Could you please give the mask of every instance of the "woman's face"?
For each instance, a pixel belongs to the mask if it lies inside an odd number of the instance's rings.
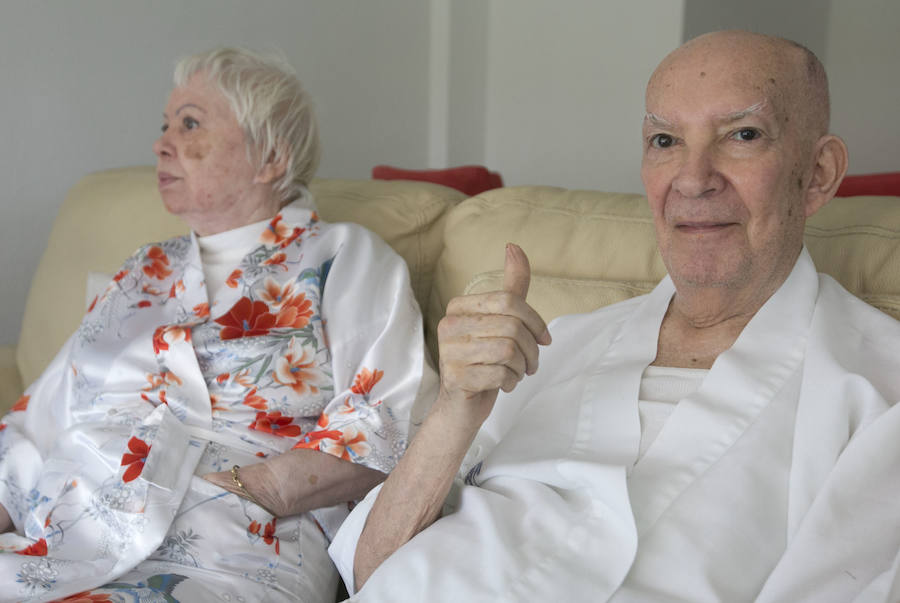
[[[223,94],[201,72],[192,76],[185,85],[175,88],[171,93],[163,115],[162,134],[152,147],[158,158],[157,169],[159,192],[168,211],[183,218],[199,236],[209,235],[273,217],[278,212],[279,204],[272,194],[271,180],[259,176],[256,166],[249,158],[244,133]]]

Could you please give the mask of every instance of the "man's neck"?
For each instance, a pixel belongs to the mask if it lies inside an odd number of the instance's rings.
[[[749,292],[745,289],[740,292],[724,288],[700,290],[682,289],[672,299],[661,326],[658,341],[657,355],[653,365],[689,368],[710,368],[718,355],[731,347],[744,328],[773,292],[761,291]]]

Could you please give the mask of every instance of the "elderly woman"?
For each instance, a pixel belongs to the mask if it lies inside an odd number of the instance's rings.
[[[347,502],[359,498],[390,471],[405,448],[416,393],[435,382],[424,360],[419,314],[402,260],[374,235],[355,224],[322,224],[306,186],[316,169],[320,149],[309,99],[287,65],[243,50],[220,49],[181,60],[156,144],[159,190],[165,206],[191,226],[191,235],[140,248],[121,268],[52,364],[0,424],[0,549],[0,601],[77,600],[334,601],[338,578],[325,549],[347,512]]]

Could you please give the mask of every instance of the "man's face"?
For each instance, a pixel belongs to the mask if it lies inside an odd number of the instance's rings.
[[[660,252],[677,287],[724,287],[751,290],[779,284],[787,277],[800,251],[805,217],[805,192],[811,158],[800,131],[801,122],[786,90],[791,84],[790,70],[769,59],[771,54],[711,42],[677,50],[660,65],[647,88],[647,114],[643,127],[642,177],[653,215]]]

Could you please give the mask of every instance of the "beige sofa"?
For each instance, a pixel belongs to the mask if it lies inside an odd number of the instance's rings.
[[[438,185],[400,181],[317,180],[312,186],[324,221],[356,221],[382,236],[408,263],[415,292],[424,313],[429,344],[434,351],[434,331],[450,298],[461,293],[487,291],[500,287],[505,242],[519,243],[531,258],[533,277],[528,300],[547,320],[564,313],[583,312],[648,291],[664,274],[664,267],[656,251],[650,214],[643,196],[541,187],[518,187],[493,190],[472,198]],[[85,307],[88,277],[111,273],[139,244],[186,233],[186,226],[165,212],[158,197],[153,167],[117,169],[88,175],[73,187],[62,205],[30,291],[18,346],[0,350],[0,411],[14,403],[25,386],[37,377],[78,323]],[[900,197],[859,197],[834,200],[808,222],[806,243],[820,271],[827,272],[869,303],[900,319]]]

